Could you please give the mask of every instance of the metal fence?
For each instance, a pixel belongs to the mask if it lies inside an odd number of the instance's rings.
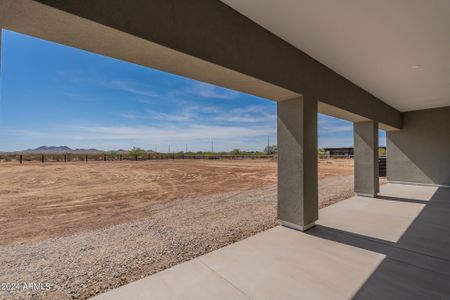
[[[387,173],[386,158],[387,157],[379,157],[378,161],[379,167],[379,176],[382,177],[386,177]]]
[[[209,155],[201,154],[169,153],[150,153],[138,155],[131,155],[127,153],[113,155],[106,153],[65,153],[26,154],[15,154],[0,154],[0,162],[17,162],[21,164],[25,162],[39,162],[43,163],[58,162],[68,162],[113,161],[136,161],[159,160],[177,160],[181,159],[200,160],[223,160],[264,159],[276,159],[278,155],[265,155],[255,154],[235,155],[207,154]],[[379,177],[386,177],[387,170],[386,165],[386,157],[379,157]],[[353,159],[353,156],[345,155],[324,155],[318,154],[319,159]]]
[[[276,158],[276,155],[253,155],[249,154],[241,155],[197,154],[171,153],[150,153],[137,155],[127,154],[129,153],[111,155],[107,153],[61,153],[29,154],[23,153],[25,154],[0,154],[0,162],[17,162],[21,164],[25,162],[39,162],[43,163],[52,162],[78,162],[101,161],[136,161],[159,160],[191,159],[194,160],[213,160],[226,159],[230,160],[255,159],[272,159]]]

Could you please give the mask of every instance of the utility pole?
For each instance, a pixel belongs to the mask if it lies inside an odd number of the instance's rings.
[[[170,150],[170,143],[168,146],[168,153],[172,152]]]
[[[270,136],[268,136],[267,139],[267,154],[270,154]]]
[[[157,153],[157,144],[155,144],[155,153]]]
[[[188,151],[188,144],[186,144],[185,153],[189,152]]]
[[[211,140],[211,152],[214,153],[214,143],[212,139]]]

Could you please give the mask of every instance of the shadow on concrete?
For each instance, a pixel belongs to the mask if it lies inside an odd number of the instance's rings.
[[[450,188],[438,188],[429,201],[382,196],[380,200],[411,202],[425,204],[425,206],[402,236],[396,243],[350,232],[319,225],[306,232],[311,235],[341,243],[386,255],[383,261],[354,296],[355,299],[450,299]]]
[[[382,195],[378,195],[377,198],[377,199],[384,200],[396,201],[413,203],[424,204],[428,204],[429,202],[425,200],[413,199],[403,198],[399,197],[387,196]]]

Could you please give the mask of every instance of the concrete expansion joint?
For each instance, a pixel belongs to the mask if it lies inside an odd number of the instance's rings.
[[[221,279],[225,281],[241,293],[247,298],[251,300],[253,300],[246,292],[237,286],[232,282],[218,272],[201,259],[203,258],[202,257],[198,257],[197,260],[204,266],[211,271],[217,276],[221,278]]]

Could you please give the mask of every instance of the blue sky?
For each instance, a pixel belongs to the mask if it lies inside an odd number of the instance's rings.
[[[187,142],[190,151],[209,151],[213,138],[216,151],[238,148],[244,150],[264,150],[268,135],[274,145],[276,138],[276,107],[275,102],[159,71],[34,38],[9,31],[3,30],[2,38],[0,118],[0,151],[12,151],[33,148],[43,145],[66,145],[72,148],[128,149],[134,146],[153,150],[157,144],[158,151],[167,151],[169,143],[172,151],[183,151]],[[353,146],[352,123],[319,114],[319,147]],[[384,134],[379,141],[384,145]]]

